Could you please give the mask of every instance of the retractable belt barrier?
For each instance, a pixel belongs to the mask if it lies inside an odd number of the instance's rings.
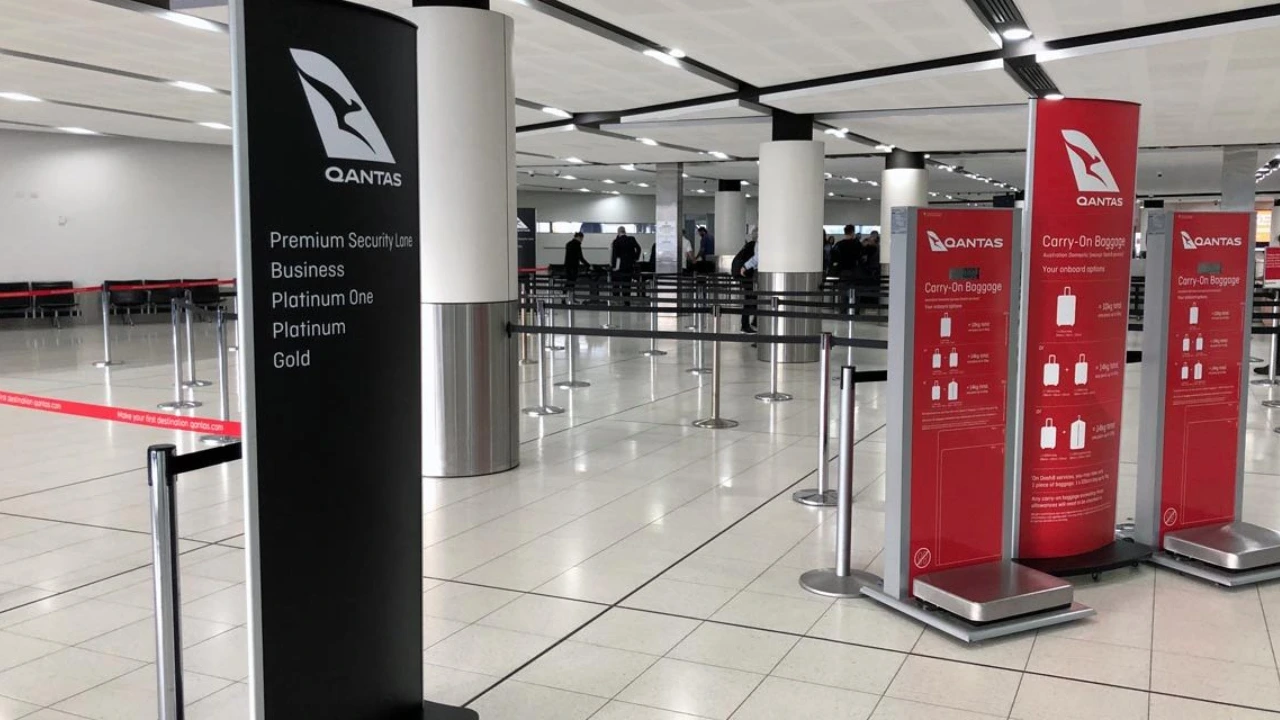
[[[142,284],[116,284],[24,291],[0,292],[0,299],[12,298],[57,296],[75,294],[84,294],[105,292],[171,289],[183,289],[199,287],[211,287],[237,284],[235,278],[225,280],[166,283]]]
[[[238,437],[241,433],[241,422],[198,417],[178,416],[141,410],[16,393],[0,391],[0,405],[22,408],[59,414],[186,432],[196,432]]]

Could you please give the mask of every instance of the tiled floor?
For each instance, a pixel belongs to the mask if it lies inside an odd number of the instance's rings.
[[[522,466],[498,477],[424,482],[424,679],[429,699],[476,708],[486,720],[657,720],[813,718],[1091,720],[1248,720],[1280,716],[1280,680],[1275,651],[1280,629],[1280,584],[1226,591],[1149,567],[1079,584],[1079,599],[1100,611],[1091,621],[968,648],[870,602],[822,600],[797,588],[800,572],[833,564],[833,511],[800,507],[789,500],[792,489],[812,482],[816,448],[816,366],[785,367],[780,384],[796,401],[767,407],[751,398],[767,386],[767,369],[745,345],[725,346],[723,415],[742,422],[734,431],[706,432],[688,426],[710,412],[709,381],[686,374],[693,348],[659,343],[673,354],[653,360],[638,357],[644,341],[577,340],[579,373],[593,387],[554,395],[567,414],[542,420],[522,418]],[[0,720],[143,720],[156,714],[147,499],[142,459],[146,445],[174,441],[183,452],[197,449],[191,436],[0,407]],[[179,491],[187,696],[190,720],[241,720],[248,717],[241,490],[238,466],[185,475]],[[129,363],[106,373],[88,366],[102,351],[97,328],[0,327],[0,389],[144,409],[171,396],[167,327],[115,328],[116,355]],[[879,572],[886,453],[882,386],[866,385],[857,392],[855,563]],[[1280,527],[1280,418],[1261,408],[1256,388],[1249,410],[1246,519]],[[1131,367],[1127,380],[1121,520],[1132,509],[1140,372]],[[200,375],[213,375],[208,328],[199,327]],[[854,352],[860,368],[884,368],[883,351]],[[216,407],[216,388],[197,391],[206,416]],[[526,401],[536,397],[536,368],[524,368]],[[868,322],[859,336],[884,338],[884,328]],[[555,356],[557,380],[565,370],[562,352]]]

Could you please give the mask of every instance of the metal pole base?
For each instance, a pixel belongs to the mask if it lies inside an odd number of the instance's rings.
[[[1280,386],[1280,378],[1275,379],[1267,378],[1261,378],[1263,379],[1253,380],[1250,384],[1254,386],[1268,386],[1272,387],[1276,386]]]
[[[562,414],[565,412],[563,408],[547,405],[549,406],[538,406],[525,408],[521,411],[524,415],[532,417],[539,417]]]
[[[213,385],[211,381],[196,379],[182,382],[182,387],[186,388],[209,387]]]
[[[802,490],[796,491],[792,496],[793,501],[807,506],[818,507],[836,507],[838,494],[836,490],[832,489],[821,492],[816,488]]]
[[[196,401],[172,401],[163,403],[157,405],[158,409],[173,410],[187,409],[201,407],[203,403]]]
[[[704,429],[729,429],[737,427],[740,424],[736,421],[719,418],[709,418],[693,422],[692,426]]]
[[[1280,408],[1280,400],[1266,400],[1261,403],[1264,407],[1271,408]]]
[[[755,395],[755,399],[768,404],[785,402],[793,400],[793,396],[788,394],[778,392],[780,393],[762,393]]]
[[[1257,364],[1261,363],[1266,362],[1264,359],[1252,356],[1248,359],[1251,364]]]
[[[208,435],[202,436],[199,439],[202,444],[209,445],[223,446],[240,442],[240,438],[231,436],[223,436]]]
[[[532,359],[521,359],[518,364],[522,366],[526,366],[537,365],[539,361]]]
[[[799,583],[801,587],[810,592],[827,597],[840,598],[854,598],[861,597],[863,588],[880,588],[884,585],[882,579],[870,573],[859,571],[851,571],[849,575],[842,577],[838,575],[835,568],[806,571],[800,578]]]
[[[668,354],[666,351],[658,350],[647,350],[640,353],[641,356],[646,357],[656,357],[665,356]]]
[[[712,370],[709,368],[691,368],[684,371],[688,374],[700,376],[703,375],[708,375],[712,373]]]
[[[565,345],[549,345],[545,348],[547,352],[559,352],[565,350]]]
[[[91,364],[94,368],[105,368],[117,366],[125,364],[123,361],[97,361]]]
[[[556,384],[556,388],[570,390],[590,387],[591,383],[585,381],[571,380],[563,381]]]

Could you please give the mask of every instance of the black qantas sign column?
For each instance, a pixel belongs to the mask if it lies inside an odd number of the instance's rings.
[[[244,374],[246,513],[254,717],[260,720],[374,720],[422,717],[420,392],[416,28],[395,16],[336,0],[232,0],[235,83],[237,186]]]

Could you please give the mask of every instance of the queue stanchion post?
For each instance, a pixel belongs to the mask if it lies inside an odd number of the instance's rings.
[[[770,342],[770,388],[768,392],[756,394],[755,398],[759,401],[770,404],[790,401],[794,398],[788,394],[780,392],[778,388],[779,372],[779,347],[777,342]],[[773,297],[770,305],[774,314],[771,323],[774,336],[778,334],[779,319],[777,315],[779,308],[779,298]]]
[[[215,333],[219,390],[219,416],[222,421],[230,421],[230,390],[228,364],[228,349],[226,333],[226,315],[220,307],[216,312],[215,327]],[[224,445],[239,442],[239,438],[231,436],[205,435],[200,438],[201,442],[207,445]]]
[[[846,331],[846,338],[852,340],[855,333],[856,293],[851,286],[847,291],[847,313],[848,315]],[[854,362],[854,349],[852,345],[846,347],[846,364],[852,366]],[[831,378],[835,380],[841,380],[840,376]]]
[[[700,331],[698,323],[699,317],[697,312],[700,307],[703,294],[705,290],[705,278],[700,275],[695,277],[692,301],[695,316],[691,324],[685,326],[685,329],[691,331]]]
[[[148,479],[150,498],[155,614],[156,663],[159,720],[182,720],[184,711],[182,664],[181,618],[178,610],[181,606],[178,560],[178,537],[175,487],[176,476],[168,471],[176,449],[173,445],[155,445],[148,449]]]
[[[861,597],[863,587],[882,587],[883,581],[873,574],[853,569],[852,563],[853,541],[853,490],[855,431],[854,409],[856,392],[854,367],[846,366],[842,369],[839,442],[840,454],[837,488],[836,564],[834,568],[812,570],[800,575],[800,586],[810,592],[827,597],[844,598]]]
[[[825,332],[820,336],[819,369],[819,383],[818,442],[817,487],[796,491],[792,496],[794,501],[803,505],[819,507],[832,507],[837,505],[837,491],[830,488],[829,455],[830,393],[830,364],[833,338],[831,333]]]
[[[545,332],[539,332],[539,348],[538,359],[539,369],[539,405],[523,408],[522,413],[528,416],[535,417],[563,414],[565,409],[550,404],[550,364],[547,359],[548,350],[547,345],[547,336]],[[540,330],[547,328],[545,309],[539,300],[536,312],[539,319]]]
[[[199,407],[203,404],[194,400],[187,400],[184,396],[184,389],[182,375],[182,355],[180,345],[180,316],[181,310],[178,303],[170,302],[172,340],[172,352],[175,400],[159,404],[157,408],[169,410],[178,410]]]
[[[566,338],[568,365],[568,379],[556,384],[556,388],[571,390],[591,387],[591,382],[578,380],[576,376],[576,357],[577,339],[572,330],[575,325],[575,314],[571,306],[567,311],[568,325],[570,330]]]
[[[711,417],[693,422],[693,426],[705,429],[730,429],[740,425],[736,421],[725,419],[720,416],[721,406],[720,400],[721,390],[721,344],[718,337],[721,331],[721,311],[718,305],[713,308],[713,331],[717,337],[712,346],[712,406]]]
[[[655,284],[655,292],[650,301],[650,331],[655,334],[651,336],[649,348],[641,353],[642,356],[651,358],[668,355],[666,351],[659,350],[657,347],[658,315],[659,308],[657,304],[656,289]]]
[[[611,272],[608,281],[609,292],[605,300],[608,307],[606,320],[601,326],[602,329],[613,329],[617,328],[614,315],[614,305],[617,294],[617,284]]]
[[[565,344],[558,344],[557,338],[553,335],[549,338],[546,351],[557,352],[563,351],[567,348]],[[556,322],[556,312],[555,308],[545,309],[544,312],[548,313],[548,322],[550,326],[554,327]]]
[[[99,368],[107,368],[125,364],[120,361],[113,360],[111,350],[110,326],[109,322],[110,300],[108,283],[104,282],[100,294],[100,301],[102,321],[104,352],[103,360],[94,362],[93,366]]]
[[[686,370],[686,373],[698,376],[709,374],[713,372],[712,368],[706,367],[704,363],[704,342],[699,338],[695,338],[694,343],[694,366]],[[704,312],[702,308],[695,310],[696,315],[695,322],[695,332],[701,334],[704,329]],[[718,313],[720,308],[716,305],[712,311]]]
[[[530,334],[527,332],[521,334],[520,347],[520,355],[519,364],[525,366],[537,364],[537,361],[531,358],[529,352]],[[521,306],[520,313],[522,324],[529,325],[529,312],[522,301]]]
[[[1270,351],[1271,361],[1268,368],[1268,373],[1266,377],[1252,381],[1252,384],[1256,386],[1266,386],[1271,387],[1280,386],[1280,380],[1277,379],[1277,360],[1280,360],[1280,336],[1272,333],[1270,344]],[[1272,325],[1273,331],[1277,326],[1277,321],[1273,320]]]
[[[183,317],[185,340],[186,368],[187,375],[182,386],[188,388],[205,387],[211,386],[213,382],[196,378],[194,354],[193,318],[195,306],[191,304],[191,293],[188,289],[184,294]]]

